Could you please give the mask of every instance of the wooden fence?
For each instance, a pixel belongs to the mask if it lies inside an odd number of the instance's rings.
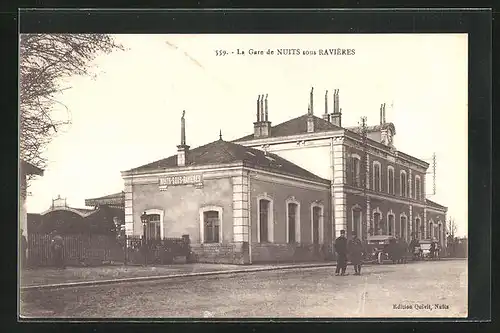
[[[187,259],[190,255],[189,236],[184,236],[181,238],[167,238],[159,240],[147,240],[136,237],[126,237],[118,240],[114,235],[101,235],[79,234],[77,235],[66,235],[62,236],[64,245],[63,256],[64,264],[68,266],[91,266],[111,264],[129,264],[133,265],[156,264],[164,264],[172,262],[175,257],[183,256]],[[51,247],[52,236],[45,234],[28,234],[28,249],[27,254],[28,266],[33,267],[48,266],[52,266],[54,263]]]

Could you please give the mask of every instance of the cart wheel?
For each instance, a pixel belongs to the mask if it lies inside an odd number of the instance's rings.
[[[378,264],[382,264],[383,263],[383,259],[382,258],[383,254],[381,251],[378,255],[378,261],[377,259]]]

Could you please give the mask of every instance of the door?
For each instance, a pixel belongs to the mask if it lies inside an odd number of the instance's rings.
[[[319,207],[313,207],[312,229],[313,235],[312,234],[313,245],[315,253],[319,253],[319,226],[320,222],[321,208]]]

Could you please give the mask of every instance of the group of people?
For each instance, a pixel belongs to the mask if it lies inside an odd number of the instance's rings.
[[[346,272],[348,259],[348,255],[350,260],[354,267],[355,275],[361,275],[361,268],[362,260],[364,253],[364,249],[363,245],[361,241],[357,236],[355,232],[352,233],[352,238],[348,240],[345,235],[345,230],[341,230],[340,235],[335,242],[335,250],[337,254],[337,264],[335,274],[337,276],[341,275],[342,276],[349,275]]]

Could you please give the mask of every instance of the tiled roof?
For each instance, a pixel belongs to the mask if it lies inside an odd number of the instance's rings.
[[[274,137],[289,136],[299,134],[307,133],[307,122],[308,114],[301,116],[279,124],[275,126],[271,127],[270,137]],[[313,116],[314,122],[314,132],[321,132],[332,131],[341,129],[341,128],[319,117]],[[251,134],[235,140],[232,142],[238,142],[250,140],[254,139],[254,134]]]
[[[326,184],[330,184],[330,181],[320,177],[277,155],[270,153],[266,153],[260,150],[221,140],[217,140],[208,144],[193,149],[188,152],[186,166],[212,165],[215,164],[225,164],[237,162],[243,162],[246,166],[258,168],[277,173],[300,177],[306,179],[322,182]],[[167,168],[173,168],[177,167],[177,154],[167,158],[129,170],[129,172],[137,172],[150,171]]]
[[[125,196],[123,191],[121,192],[120,192],[96,198],[85,199],[85,205],[88,206],[109,205],[114,205],[123,206],[124,204],[124,200]]]
[[[426,199],[426,204],[429,206],[434,207],[440,209],[447,209],[447,207],[441,205],[435,202],[428,199]]]
[[[28,175],[30,174],[34,175],[38,175],[43,176],[44,171],[41,169],[30,163],[23,160],[20,160],[20,167],[23,172]]]

